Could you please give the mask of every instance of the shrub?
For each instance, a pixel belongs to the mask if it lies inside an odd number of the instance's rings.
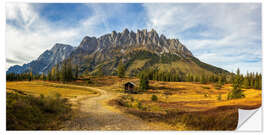
[[[131,102],[134,102],[134,98],[132,97],[130,97]]]
[[[149,81],[147,77],[141,77],[140,80],[140,85],[139,86],[141,90],[147,90],[149,87]]]
[[[222,85],[218,84],[216,84],[214,85],[215,89],[220,90],[222,87]]]
[[[231,99],[244,98],[245,96],[242,91],[243,90],[237,90],[239,91],[233,90],[232,91],[228,93],[227,98],[229,101]]]
[[[222,98],[221,94],[219,94],[217,98],[218,101],[219,99],[219,102]]]
[[[152,95],[151,100],[153,101],[157,101],[158,99],[159,98],[155,95]]]
[[[61,122],[70,118],[70,114],[71,110],[70,105],[68,104],[66,99],[63,99],[56,95],[53,97],[45,97],[44,95],[40,95],[40,97],[36,97],[28,95],[22,95],[11,93],[7,93],[6,107],[7,107],[6,113],[7,115],[7,130],[37,130],[54,129],[58,129],[59,126],[58,126]]]
[[[137,105],[138,109],[143,109],[142,103],[140,102],[139,101]]]
[[[90,79],[89,81],[88,79],[87,84],[93,84],[93,83]]]
[[[204,86],[201,87],[204,89],[210,89],[210,87]]]

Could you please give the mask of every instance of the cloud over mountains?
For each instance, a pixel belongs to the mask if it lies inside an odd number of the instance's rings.
[[[114,30],[121,31],[126,28],[136,31],[137,29],[150,28],[156,29],[159,33],[163,33],[171,38],[177,38],[191,50],[194,55],[203,61],[226,69],[230,71],[234,70],[238,67],[244,71],[256,71],[261,72],[262,49],[261,44],[261,4],[214,4],[210,3],[206,4],[153,4],[149,3],[145,4],[40,4],[18,3],[6,3],[6,44],[7,68],[13,65],[26,63],[38,57],[41,53],[50,48],[56,43],[63,43],[78,46],[81,39],[85,36],[99,36]]]

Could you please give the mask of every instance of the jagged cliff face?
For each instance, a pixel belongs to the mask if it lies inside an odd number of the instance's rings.
[[[104,35],[98,38],[94,37],[84,37],[80,44],[71,54],[72,63],[79,65],[81,73],[90,74],[96,74],[101,71],[106,75],[115,75],[117,71],[116,67],[119,63],[120,59],[123,62],[126,68],[126,75],[133,76],[142,70],[146,68],[152,67],[156,67],[160,69],[178,71],[182,73],[205,74],[209,74],[219,72],[224,72],[224,70],[215,67],[201,62],[193,56],[191,52],[177,39],[168,39],[163,35],[159,35],[155,30],[147,31],[146,29],[142,30],[137,30],[137,32],[130,31],[127,29],[125,29],[121,32],[112,31],[112,33]]]
[[[49,50],[47,50],[43,53],[35,60],[27,64],[25,64],[22,66],[17,65],[13,66],[8,69],[7,73],[23,73],[28,72],[31,70],[34,74],[45,73],[46,73],[54,66],[70,56],[71,52],[75,49],[73,47],[69,45],[61,44],[57,43]]]
[[[192,54],[179,40],[175,39],[168,39],[163,35],[159,36],[157,32],[153,29],[149,32],[148,33],[146,29],[141,31],[137,29],[137,33],[130,31],[127,29],[120,33],[118,33],[114,31],[110,34],[107,34],[98,38],[94,37],[90,37],[86,36],[82,41],[77,49],[74,53],[74,54],[83,52],[89,54],[99,52],[108,52],[110,48],[111,49],[121,49],[121,53],[122,53],[128,50],[138,48],[145,49],[153,52],[157,54],[169,53],[184,56],[192,56]],[[106,53],[109,55],[111,54]]]

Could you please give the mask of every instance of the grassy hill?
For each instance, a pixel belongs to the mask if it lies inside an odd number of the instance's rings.
[[[186,57],[179,55],[174,54],[166,53],[160,55],[150,51],[146,50],[136,50],[130,51],[122,55],[117,55],[109,59],[104,58],[102,61],[97,61],[98,56],[88,57],[82,61],[88,61],[87,64],[84,62],[81,66],[81,73],[88,75],[117,75],[117,67],[121,59],[125,68],[125,76],[135,76],[142,71],[150,68],[159,69],[160,72],[169,72],[173,71],[179,74],[189,74],[198,76],[203,75],[208,75],[220,73],[226,73],[224,74],[230,73],[223,69],[207,64],[192,56],[188,56]]]

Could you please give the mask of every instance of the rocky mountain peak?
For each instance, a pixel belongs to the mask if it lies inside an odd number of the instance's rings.
[[[139,28],[136,33],[125,28],[122,32],[119,32],[113,31],[109,34],[106,34],[98,38],[92,37],[87,37],[89,36],[84,37],[80,44],[78,48],[83,49],[85,53],[86,52],[91,53],[101,49],[103,50],[110,49],[117,47],[126,48],[127,46],[132,47],[139,47],[143,46],[146,48],[151,49],[151,51],[155,51],[157,53],[162,53],[164,52],[169,53],[173,53],[181,55],[188,55],[192,56],[192,53],[181,43],[180,43],[178,39],[167,39],[165,35],[161,34],[160,36],[154,28],[149,31],[146,29],[139,30]]]
[[[50,49],[54,50],[55,49],[62,48],[66,46],[70,46],[68,45],[63,44],[59,43],[57,43]]]
[[[117,36],[117,32],[114,30],[113,32],[112,30],[111,36],[113,39]]]
[[[56,43],[52,48],[45,51],[35,60],[34,60],[29,63],[25,64],[22,66],[17,65],[13,66],[8,69],[7,73],[23,73],[27,72],[31,70],[34,74],[38,74],[44,72],[42,73],[47,73],[51,68],[60,62],[69,57],[71,53],[74,49],[72,46],[64,44]]]
[[[96,47],[97,43],[97,41],[96,37],[93,37],[85,36],[81,42],[78,48],[81,49],[88,51],[92,51],[96,49],[97,45]]]
[[[126,28],[125,28],[122,33],[123,34],[125,35],[129,33],[129,30]]]

